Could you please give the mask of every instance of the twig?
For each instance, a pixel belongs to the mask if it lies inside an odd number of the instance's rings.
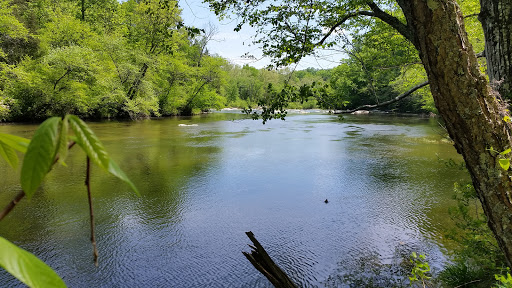
[[[459,288],[464,287],[469,284],[476,283],[481,281],[480,279],[476,279],[476,280],[471,281],[455,287],[453,288]]]
[[[57,80],[54,84],[53,90],[56,90],[56,87],[61,80],[71,72],[72,72],[73,69],[72,69],[68,67],[65,73],[58,79]]]
[[[21,199],[25,196],[25,193],[22,189],[11,202],[4,208],[0,214],[0,221],[4,219],[3,218],[9,214],[10,212]]]
[[[22,189],[15,197],[0,213],[0,221],[4,219],[11,211],[15,206],[18,203],[23,199],[26,194],[25,193]],[[72,148],[76,143],[74,142],[70,142],[68,146],[68,150]],[[54,165],[59,159],[59,155],[57,155],[52,165]]]
[[[87,157],[87,164],[86,175],[85,184],[87,187],[88,200],[89,204],[90,220],[90,224],[91,236],[90,240],[93,247],[93,251],[94,263],[97,268],[98,266],[98,252],[96,244],[95,233],[94,216],[92,202],[91,190],[90,183],[90,159],[91,158]]]
[[[479,13],[473,13],[475,14],[464,15],[463,17],[464,19],[472,17],[476,17],[479,16]]]

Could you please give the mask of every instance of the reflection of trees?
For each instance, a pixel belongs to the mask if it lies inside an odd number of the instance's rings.
[[[198,134],[191,138],[192,131],[178,128],[176,119],[134,123],[114,123],[90,124],[104,143],[108,152],[119,164],[141,191],[141,198],[134,196],[124,184],[100,171],[98,167],[93,166],[92,175],[92,191],[94,202],[100,252],[100,261],[111,239],[109,234],[129,234],[136,231],[122,231],[128,229],[136,229],[141,226],[123,227],[121,221],[135,221],[144,226],[154,218],[170,224],[180,222],[180,215],[188,193],[187,185],[208,168],[216,158],[219,148],[211,145],[215,134],[210,133],[206,135]],[[84,185],[85,165],[85,155],[75,148],[66,162],[68,167],[56,166],[32,200],[21,202],[5,220],[0,223],[0,234],[23,247],[32,246],[30,250],[40,255],[43,260],[53,263],[73,262],[85,259],[81,269],[90,263],[90,248],[88,230],[88,211],[86,189]],[[3,173],[9,179],[2,179],[1,189],[16,187],[18,179],[16,173]],[[11,199],[11,194],[0,195],[3,205]],[[77,269],[77,267],[68,267],[67,269]],[[3,163],[0,172],[4,170]]]
[[[138,198],[132,197],[131,206],[141,219],[165,218],[172,222],[177,220],[173,218],[178,216],[187,195],[187,184],[209,167],[215,159],[214,155],[219,151],[218,147],[210,146],[213,136],[196,134],[188,129],[178,128],[176,119],[136,123],[132,125],[126,125],[116,128],[116,132],[122,139],[105,141],[106,148],[125,170],[141,191],[142,197]],[[103,197],[119,197],[119,193],[112,193],[108,192],[119,188],[124,189],[118,181],[101,175],[102,180],[97,182],[106,187],[97,187],[104,193]],[[99,133],[99,137],[103,136]]]

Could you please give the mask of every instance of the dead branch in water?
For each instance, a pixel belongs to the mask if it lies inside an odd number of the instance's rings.
[[[259,272],[263,274],[275,287],[280,288],[298,288],[291,280],[285,272],[278,266],[273,261],[265,250],[261,245],[256,239],[253,233],[250,231],[245,233],[254,244],[249,246],[252,250],[250,253],[246,252],[242,252],[245,256]]]

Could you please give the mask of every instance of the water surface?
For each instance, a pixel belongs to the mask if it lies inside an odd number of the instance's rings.
[[[87,196],[84,185],[85,155],[74,147],[65,167],[56,167],[32,199],[24,199],[0,225],[0,235],[34,253],[56,270],[70,287],[269,287],[270,283],[254,269],[240,252],[249,250],[244,232],[252,231],[276,261],[299,284],[306,287],[354,287],[372,281],[380,286],[399,285],[402,278],[395,275],[397,265],[412,251],[426,253],[432,267],[439,270],[447,258],[442,232],[450,223],[447,212],[454,182],[466,177],[463,171],[448,167],[439,159],[460,161],[452,145],[442,139],[435,119],[351,116],[340,122],[337,117],[323,114],[289,115],[286,121],[275,120],[263,125],[238,114],[218,113],[211,115],[188,118],[175,118],[136,122],[90,123],[112,156],[140,189],[142,197],[135,196],[126,185],[94,168],[92,177],[98,248],[100,253],[99,269],[92,264],[92,250],[89,241]],[[18,188],[18,174],[1,162],[0,205],[4,205],[13,198]],[[35,125],[2,125],[0,132],[31,137]],[[1,272],[0,282],[9,287],[18,285],[16,280]]]

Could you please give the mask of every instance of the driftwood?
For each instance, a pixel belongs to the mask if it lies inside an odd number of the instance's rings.
[[[297,288],[297,287],[291,280],[288,276],[280,267],[276,265],[265,250],[261,245],[256,239],[253,233],[250,231],[245,233],[254,244],[249,246],[252,250],[250,253],[246,252],[242,252],[245,256],[259,272],[263,274],[275,287],[280,288],[286,288],[290,287]]]

